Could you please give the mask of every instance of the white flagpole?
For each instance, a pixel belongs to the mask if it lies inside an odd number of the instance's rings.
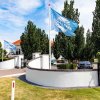
[[[3,61],[4,57],[3,59],[4,55],[4,42],[3,40],[2,51],[2,63]]]
[[[49,69],[51,69],[51,35],[50,37],[51,33],[51,15],[50,8],[50,4],[48,4],[49,8]]]

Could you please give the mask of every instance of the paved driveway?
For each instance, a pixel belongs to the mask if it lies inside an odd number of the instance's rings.
[[[26,72],[26,68],[22,68],[24,69],[14,69],[4,70],[0,70],[0,77],[7,76],[8,74],[8,76],[12,75],[23,74]]]

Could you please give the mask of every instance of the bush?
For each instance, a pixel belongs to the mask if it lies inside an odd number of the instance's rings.
[[[3,61],[9,60],[13,58],[3,58]],[[2,62],[2,58],[0,58],[0,62]]]
[[[66,64],[61,64],[56,66],[58,67],[56,68],[61,69],[66,69]]]
[[[97,52],[96,57],[98,58],[98,62],[100,62],[100,52]]]
[[[76,69],[77,65],[78,64],[74,64],[70,63],[68,64],[63,64],[57,65],[57,68],[60,69]]]

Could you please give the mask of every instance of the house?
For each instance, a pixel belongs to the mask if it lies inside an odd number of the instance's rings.
[[[14,42],[13,43],[16,47],[16,54],[18,55],[22,54],[21,44],[20,46],[21,42],[21,40],[17,40]]]

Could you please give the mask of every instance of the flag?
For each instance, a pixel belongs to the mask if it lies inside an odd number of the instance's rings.
[[[5,40],[4,41],[4,49],[10,49],[12,51],[16,51],[16,46],[13,44]]]
[[[56,31],[59,32],[63,32],[65,35],[70,36],[75,36],[74,31],[77,29],[78,25],[75,21],[68,18],[63,17],[63,16],[51,8],[51,29]]]

